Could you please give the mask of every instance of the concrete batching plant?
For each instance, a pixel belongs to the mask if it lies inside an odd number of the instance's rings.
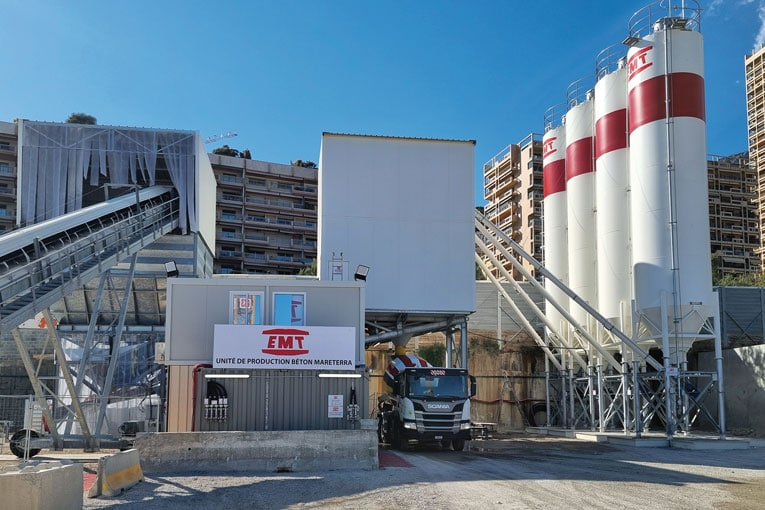
[[[715,327],[719,312],[712,288],[707,196],[703,60],[703,44],[699,26],[700,10],[696,2],[685,2],[680,6],[660,2],[637,11],[629,21],[629,35],[622,44],[611,46],[597,56],[595,88],[583,87],[581,80],[569,87],[565,115],[556,115],[553,108],[545,114],[544,171],[545,267],[537,270],[545,276],[547,346],[564,369],[557,395],[547,398],[558,401],[560,412],[548,420],[559,419],[567,428],[621,429],[638,433],[649,428],[663,427],[669,437],[679,429],[686,433],[700,415],[725,435],[720,342]],[[687,354],[694,341],[716,340],[717,373],[688,372]],[[703,400],[716,386],[718,394],[718,417],[704,408]],[[485,238],[506,244],[521,253],[501,231]]]

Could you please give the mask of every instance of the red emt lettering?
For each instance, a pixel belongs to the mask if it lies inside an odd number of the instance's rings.
[[[551,137],[543,141],[543,158],[546,158],[553,154],[558,150],[554,148],[554,143],[557,139],[557,137]]]
[[[639,50],[629,57],[628,64],[628,80],[630,80],[636,75],[653,65],[653,64],[649,59],[650,54],[649,53],[653,48],[653,46],[649,46]]]
[[[261,350],[264,354],[292,356],[306,354],[310,351],[306,348],[303,343],[309,333],[308,331],[291,328],[275,328],[262,331],[267,337],[267,348]]]

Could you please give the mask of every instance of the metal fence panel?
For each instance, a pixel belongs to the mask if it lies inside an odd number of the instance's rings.
[[[240,370],[236,371],[209,369],[201,369],[196,390],[194,427],[199,431],[320,430],[354,429],[357,423],[348,419],[349,407],[354,390],[359,419],[368,417],[368,381],[366,377],[356,378],[319,378],[317,371]],[[215,397],[217,391],[219,395],[222,386],[227,400],[224,411],[220,403],[212,404],[212,399],[204,399],[209,395]],[[330,396],[340,396],[335,402],[343,401],[339,409],[330,409]],[[221,375],[242,374],[249,378],[217,378]]]

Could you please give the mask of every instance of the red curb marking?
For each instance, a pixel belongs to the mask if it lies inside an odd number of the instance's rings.
[[[84,492],[88,493],[90,489],[97,480],[97,473],[83,472],[83,486]]]
[[[379,465],[381,468],[386,467],[414,467],[414,465],[397,455],[386,450],[378,449],[378,455]]]

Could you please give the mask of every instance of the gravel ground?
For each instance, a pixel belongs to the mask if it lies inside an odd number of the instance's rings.
[[[279,473],[253,473],[219,474],[192,472],[155,475],[147,473],[144,481],[114,498],[85,499],[84,508],[148,509],[307,508],[355,509],[486,508],[521,509],[577,508],[750,509],[765,508],[765,449],[731,450],[684,450],[673,448],[636,448],[562,439],[517,436],[486,441],[473,441],[469,452],[454,452],[422,447],[385,456],[380,470]],[[392,467],[408,463],[412,466]]]

